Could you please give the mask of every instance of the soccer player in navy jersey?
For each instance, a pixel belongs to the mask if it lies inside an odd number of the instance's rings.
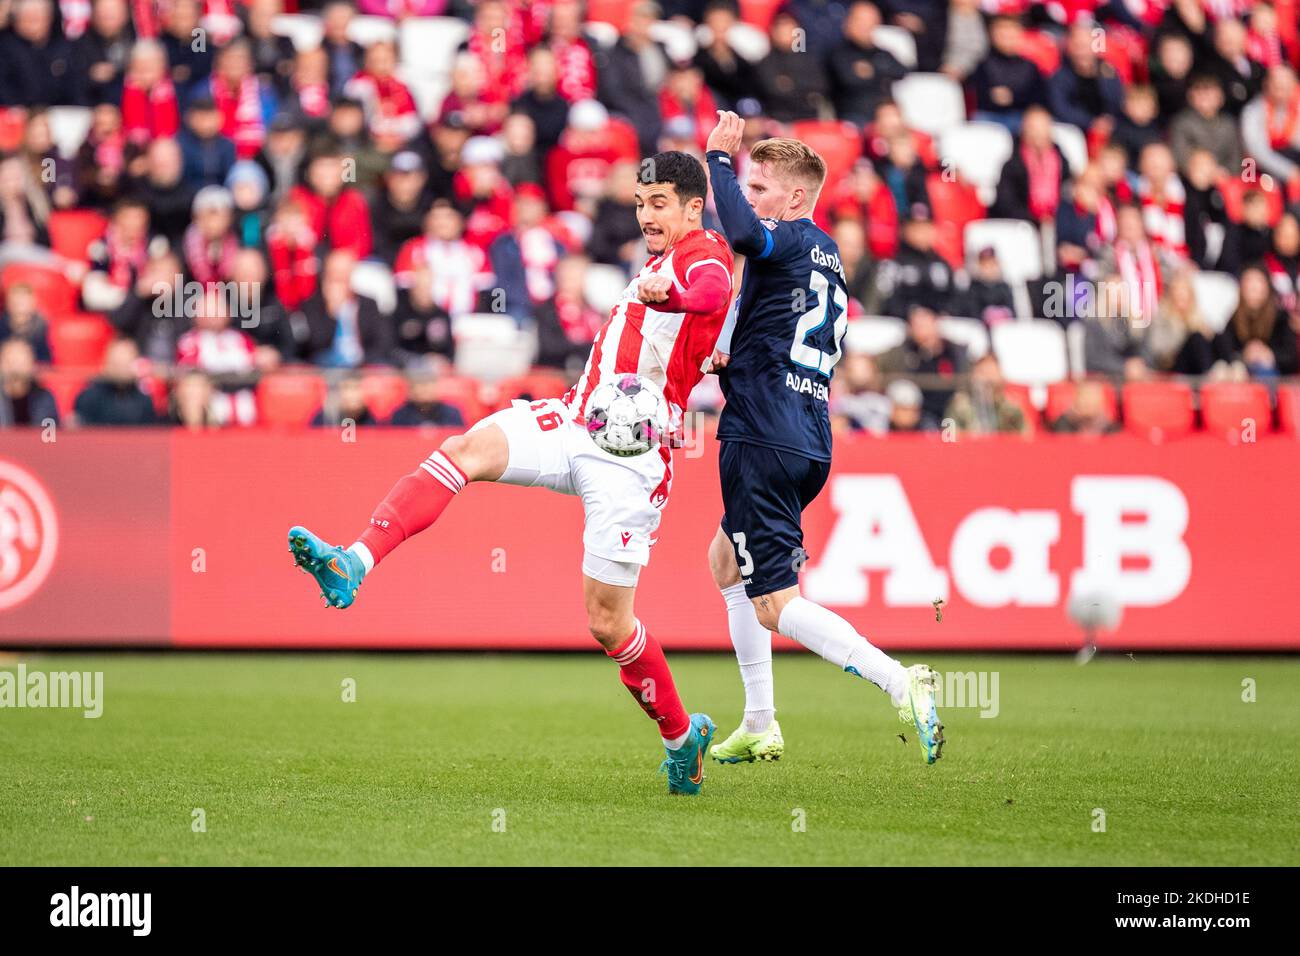
[[[935,706],[935,677],[926,665],[903,666],[867,641],[841,616],[800,596],[797,575],[805,559],[800,514],[825,486],[831,463],[831,432],[828,413],[829,385],[847,325],[847,285],[835,242],[810,218],[827,174],[823,158],[802,142],[785,138],[764,139],[751,149],[747,188],[742,191],[731,159],[742,143],[743,120],[733,112],[720,111],[718,124],[707,141],[708,168],[721,228],[735,251],[747,257],[742,285],[712,360],[726,399],[717,431],[724,517],[710,549],[710,567],[727,604],[730,630],[747,695],[743,723],[726,740],[712,747],[711,756],[724,763],[780,758],[784,745],[775,717],[770,631],[796,640],[846,672],[876,684],[890,696],[902,720],[916,727],[924,760],[932,764],[940,755],[944,737]]]

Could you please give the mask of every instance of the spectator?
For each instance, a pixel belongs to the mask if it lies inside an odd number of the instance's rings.
[[[1031,106],[1024,114],[1022,129],[1017,147],[1004,165],[999,178],[996,198],[989,212],[994,217],[1019,219],[1038,224],[1054,220],[1061,200],[1061,191],[1070,170],[1062,152],[1052,139],[1052,119],[1045,109]]]
[[[299,342],[299,356],[308,358],[318,366],[352,368],[362,365],[393,364],[394,332],[391,320],[380,312],[374,300],[357,295],[351,285],[351,275],[356,263],[355,254],[342,249],[330,253],[324,261],[319,293],[302,306],[306,321],[306,339]]]
[[[1222,89],[1216,77],[1205,75],[1193,79],[1188,92],[1188,106],[1175,116],[1170,126],[1170,141],[1179,169],[1186,172],[1193,150],[1201,149],[1209,151],[1216,161],[1220,176],[1237,175],[1241,172],[1242,147],[1237,125],[1232,118],[1223,112],[1224,99]]]
[[[493,105],[503,107],[521,91],[526,53],[526,29],[520,16],[516,16],[510,5],[500,0],[481,0],[474,7],[470,35],[460,49],[480,63],[487,98]],[[503,110],[497,117],[497,122],[505,114]]]
[[[757,80],[756,91],[761,100],[767,115],[778,122],[787,123],[818,118],[830,92],[830,79],[825,66],[809,53],[802,29],[794,16],[783,7],[778,10],[771,23],[769,52],[756,66]]]
[[[878,368],[874,357],[866,353],[849,353],[844,358],[843,364],[835,378],[836,392],[830,403],[831,426],[838,431],[867,432],[876,435],[886,434],[890,429],[891,403],[883,391]]]
[[[241,160],[233,166],[225,184],[232,198],[233,234],[241,247],[259,247],[263,245],[266,222],[268,216],[267,197],[269,186],[268,179],[262,167],[252,160]]]
[[[907,337],[901,345],[884,353],[879,359],[880,370],[887,375],[902,373],[909,376],[925,376],[929,380],[922,388],[924,413],[929,422],[936,422],[941,418],[949,402],[958,376],[966,371],[966,353],[963,347],[947,339],[942,335],[935,310],[917,304],[909,310],[907,325]]]
[[[554,54],[558,75],[558,93],[568,103],[589,99],[596,95],[597,76],[595,62],[591,47],[583,32],[583,4],[577,0],[554,0],[551,6],[545,46]]]
[[[940,67],[948,30],[949,10],[949,0],[885,0],[884,9],[889,15],[890,24],[904,29],[912,34],[917,50],[916,69],[923,72],[937,72]]]
[[[874,44],[872,34],[881,21],[880,12],[874,4],[863,0],[855,0],[849,7],[843,25],[844,40],[830,52],[827,60],[832,100],[839,119],[860,125],[868,123],[874,115],[879,104],[890,96],[892,84],[907,72],[892,55]]]
[[[1139,175],[1135,192],[1136,198],[1140,205],[1146,234],[1166,261],[1180,263],[1188,258],[1190,251],[1187,240],[1185,214],[1186,191],[1177,171],[1172,153],[1164,143],[1152,143],[1143,149],[1138,164]]]
[[[72,62],[72,79],[77,103],[91,106],[106,102],[118,103],[122,101],[123,81],[134,40],[134,33],[126,0],[92,0],[91,15],[88,29],[74,44]]]
[[[406,150],[395,154],[376,200],[371,205],[374,255],[386,262],[392,262],[403,244],[420,235],[428,197],[426,193],[428,178],[423,161],[417,152]]]
[[[961,309],[962,314],[980,319],[989,328],[1015,318],[1015,309],[1012,289],[1003,277],[1001,267],[994,247],[985,247],[979,251],[975,268],[970,284],[963,297],[965,304]]]
[[[206,374],[197,369],[190,369],[179,376],[173,388],[168,422],[190,431],[199,431],[220,427],[221,423],[212,409],[214,394],[211,381]]]
[[[249,381],[257,367],[257,348],[252,338],[241,329],[231,327],[231,311],[228,297],[210,289],[199,297],[193,327],[179,337],[176,361],[177,367],[182,371],[193,368],[221,378],[221,384],[213,395],[212,408],[213,416],[220,425],[253,425],[256,421],[256,403]]]
[[[59,412],[53,395],[38,384],[35,378],[35,356],[30,343],[25,338],[11,337],[0,342],[0,429],[21,426],[46,427],[48,423],[59,424]]]
[[[889,422],[889,431],[896,433],[931,431],[937,429],[939,423],[926,415],[924,408],[922,391],[915,383],[907,379],[895,379],[888,384],[886,391],[886,397],[890,403]]]
[[[1186,36],[1175,33],[1167,33],[1157,37],[1151,70],[1151,81],[1156,90],[1161,117],[1173,117],[1187,106],[1191,78],[1195,62],[1194,47]],[[1195,4],[1198,0],[1190,0]]]
[[[163,8],[164,30],[161,39],[166,50],[171,79],[176,89],[186,95],[198,89],[211,75],[213,52],[207,43],[197,44],[194,39],[199,36],[202,5],[198,0],[172,0]]]
[[[356,260],[370,255],[372,245],[369,210],[365,197],[360,190],[348,184],[349,179],[343,156],[334,144],[326,142],[308,164],[303,183],[290,191],[290,197],[302,210],[310,227],[315,244],[322,244],[332,250],[350,252]]]
[[[1083,319],[1084,337],[1084,365],[1088,373],[1132,380],[1143,379],[1148,369],[1141,355],[1141,339],[1135,328],[1133,302],[1146,294],[1140,282],[1135,284],[1115,273],[1106,275],[1097,285],[1091,306],[1091,313]]]
[[[307,139],[305,129],[291,117],[285,114],[279,114],[272,121],[268,129],[267,139],[255,159],[267,174],[270,185],[268,201],[272,207],[276,207],[297,183],[300,170],[307,156]]]
[[[282,98],[289,93],[290,79],[294,69],[295,47],[289,37],[277,35],[273,30],[274,17],[284,13],[282,0],[248,0],[244,16],[244,36],[248,41],[255,71],[262,83],[269,86]],[[328,84],[328,57],[322,57],[323,75]]]
[[[1107,407],[1105,390],[1102,381],[1086,379],[1077,383],[1070,406],[1049,424],[1050,430],[1059,433],[1098,435],[1114,433],[1119,427]]]
[[[1291,316],[1295,328],[1295,320],[1300,314],[1300,224],[1295,213],[1285,213],[1273,230],[1271,250],[1263,257],[1270,275],[1272,285],[1278,297],[1279,306]]]
[[[363,47],[349,38],[349,29],[356,14],[356,9],[351,0],[327,0],[322,8],[322,19],[323,35],[321,44],[329,59],[329,80],[331,95],[340,95],[345,84],[361,70],[364,56]]]
[[[538,150],[544,154],[550,151],[558,142],[567,124],[570,103],[558,91],[558,71],[555,54],[548,46],[533,47],[528,56],[525,89],[511,104],[511,111],[527,115],[533,122]]]
[[[1250,190],[1242,199],[1242,222],[1230,224],[1226,232],[1218,265],[1219,270],[1239,276],[1244,266],[1261,263],[1272,249],[1273,237],[1268,199],[1264,193],[1258,190]]]
[[[168,73],[165,47],[157,40],[142,40],[136,42],[131,51],[129,63],[123,83],[121,110],[123,125],[128,141],[139,146],[160,138],[175,136],[179,130],[179,111],[176,91]]]
[[[1163,272],[1158,249],[1146,234],[1142,215],[1137,207],[1128,204],[1117,211],[1117,236],[1113,244],[1104,250],[1100,260],[1103,269],[1116,274],[1122,280],[1126,296],[1123,302],[1125,317],[1144,325],[1153,316],[1162,292]]]
[[[204,285],[228,281],[239,243],[232,229],[234,208],[231,193],[223,187],[211,186],[201,190],[195,195],[192,211],[193,221],[184,235],[182,246],[186,272],[189,277]]]
[[[106,351],[101,376],[85,388],[76,398],[74,409],[77,422],[84,426],[142,426],[156,424],[156,416],[152,400],[142,389],[136,367],[139,357],[135,343],[129,339],[119,339],[110,343]]]
[[[276,367],[282,362],[293,359],[295,347],[291,318],[275,295],[273,284],[267,281],[269,272],[267,261],[259,248],[246,247],[238,250],[234,255],[229,281],[237,298],[239,324],[255,342],[257,366],[263,370]]]
[[[990,38],[981,13],[979,0],[953,0],[950,8],[942,64],[939,71],[963,84],[989,53]]]
[[[460,409],[456,406],[440,400],[441,393],[439,381],[434,375],[424,373],[412,377],[407,400],[392,414],[389,425],[405,427],[425,426],[430,427],[450,427],[463,428],[467,423]]]
[[[187,184],[196,190],[208,186],[221,186],[238,157],[234,142],[222,133],[222,116],[215,103],[209,96],[199,96],[192,100],[185,112],[185,127],[177,136],[184,159],[184,178]]]
[[[181,262],[177,255],[169,250],[148,258],[135,277],[121,304],[108,314],[108,318],[119,334],[135,341],[140,356],[164,366],[174,360],[180,335],[189,329]]]
[[[1097,255],[1103,247],[1115,238],[1115,210],[1105,191],[1104,176],[1098,163],[1092,163],[1079,174],[1069,191],[1069,198],[1058,205],[1056,223],[1057,259],[1077,264]]]
[[[333,401],[318,411],[310,423],[313,427],[368,426],[379,424],[366,403],[361,375],[349,374],[339,381]]]
[[[636,130],[642,155],[654,155],[660,131],[660,117],[656,92],[662,87],[670,66],[666,53],[649,32],[661,12],[656,4],[640,0],[632,6],[623,32],[614,47],[597,52],[598,99],[616,116],[626,119]]]
[[[457,123],[470,131],[472,135],[495,135],[508,111],[508,104],[496,97],[488,81],[482,60],[468,53],[459,54],[453,64],[450,90],[439,108],[439,121],[445,123],[455,118]]]
[[[584,277],[588,262],[584,256],[571,255],[562,258],[557,265],[555,274],[556,292],[551,300],[537,306],[536,314],[539,342],[538,365],[566,370],[575,366],[580,370],[587,357],[592,342],[607,318],[586,301],[584,289]]]
[[[1006,397],[1002,374],[997,359],[989,352],[976,361],[972,366],[967,384],[953,395],[944,413],[945,422],[951,419],[959,433],[980,435],[995,434],[1030,434],[1030,426],[1019,406]]]
[[[24,282],[12,284],[4,294],[4,308],[0,315],[0,343],[12,338],[26,341],[32,348],[35,362],[48,363],[52,361],[48,335],[47,319],[38,312],[35,294],[31,286]]]
[[[1261,266],[1249,266],[1243,270],[1240,280],[1239,304],[1224,329],[1215,340],[1216,353],[1223,361],[1234,364],[1240,362],[1253,378],[1268,378],[1296,374],[1299,368],[1296,335],[1286,316],[1279,308],[1265,268]]]
[[[70,209],[78,203],[76,163],[64,157],[54,144],[48,112],[43,107],[28,111],[21,152],[27,165],[29,181],[42,187],[53,209]]]
[[[120,199],[129,153],[135,152],[129,148],[121,122],[121,114],[116,105],[106,103],[93,107],[90,131],[78,151],[74,165],[76,184],[81,205],[103,210],[110,208]]]
[[[730,30],[737,24],[736,8],[733,0],[709,0],[704,7],[702,22],[708,33],[708,41],[698,49],[693,62],[700,71],[704,82],[724,109],[734,109],[741,99],[755,96],[758,76],[753,65],[736,51],[729,41]]]
[[[932,210],[927,181],[927,170],[918,157],[913,138],[909,133],[896,135],[890,140],[887,157],[880,165],[880,177],[888,188],[897,210],[911,210],[923,207],[928,212]]]
[[[1200,268],[1215,269],[1222,251],[1224,237],[1229,224],[1226,205],[1219,183],[1218,165],[1212,152],[1205,149],[1194,149],[1190,155],[1184,176],[1186,199],[1184,211],[1185,232],[1189,259]],[[1216,231],[1219,238],[1216,243],[1211,242],[1211,231]]]
[[[220,133],[234,143],[238,159],[251,158],[259,152],[265,139],[267,125],[278,108],[274,91],[262,82],[254,71],[250,46],[246,40],[235,39],[217,53],[212,76],[203,86],[203,92],[212,99],[220,118]]]
[[[365,109],[360,101],[346,96],[335,99],[328,114],[325,131],[313,140],[311,153],[330,152],[343,157],[345,181],[365,191],[375,188],[391,162],[392,153],[383,151],[376,146],[367,128]]]
[[[467,142],[462,152],[461,167],[453,177],[453,198],[465,219],[465,240],[485,250],[489,248],[493,240],[507,230],[510,224],[513,192],[500,167],[504,154],[499,141],[494,138],[474,137]]]
[[[1004,126],[1014,135],[1019,135],[1024,109],[1042,102],[1043,78],[1036,65],[1022,55],[1024,40],[1023,27],[1017,17],[1001,13],[992,17],[989,28],[991,48],[970,77],[976,104],[975,120],[997,122]]]
[[[1141,151],[1150,144],[1163,142],[1164,136],[1159,119],[1157,96],[1153,88],[1146,85],[1133,84],[1126,87],[1124,92],[1123,111],[1116,121],[1111,141],[1125,148],[1129,164],[1135,164]]]
[[[411,288],[418,267],[427,268],[433,301],[453,317],[477,310],[480,292],[492,285],[493,280],[487,256],[482,249],[465,241],[463,217],[447,200],[436,200],[426,216],[424,234],[406,243],[399,252],[394,270],[398,288]]]
[[[1098,57],[1093,47],[1092,29],[1084,22],[1076,22],[1067,32],[1063,59],[1056,72],[1048,79],[1046,93],[1048,108],[1057,120],[1071,124],[1086,132],[1094,130],[1108,135],[1123,107],[1123,85],[1112,67]]]
[[[911,211],[911,218],[903,225],[901,246],[895,260],[882,262],[877,271],[877,285],[884,302],[884,314],[901,317],[909,314],[916,305],[935,313],[949,314],[957,291],[952,267],[934,249],[935,225],[927,206],[917,204]]]
[[[516,193],[513,204],[514,226],[494,239],[488,251],[497,289],[504,293],[503,310],[520,321],[531,320],[537,305],[552,298],[555,292],[554,272],[564,249],[546,224],[547,206],[544,192],[535,184],[526,184]]]
[[[277,207],[267,230],[267,250],[275,298],[290,313],[297,311],[305,301],[315,294],[318,280],[319,264],[316,254],[317,240],[301,202],[290,196]]]
[[[38,259],[48,255],[48,251],[41,248],[50,245],[47,224],[50,210],[47,196],[29,174],[27,166],[19,156],[12,156],[0,161],[0,264],[17,259]]]
[[[850,177],[844,182],[834,203],[832,215],[834,220],[851,219],[864,224],[868,251],[877,259],[889,259],[896,255],[899,241],[899,212],[892,192],[876,173],[870,161],[864,158],[855,163]],[[867,297],[858,296],[865,306]]]
[[[845,275],[847,290],[850,300],[850,315],[856,308],[873,315],[880,307],[875,278],[875,265],[867,248],[865,233],[859,219],[847,218],[835,223],[832,236],[839,251],[840,259]]]
[[[54,27],[55,8],[52,0],[15,0],[11,9],[9,29],[0,35],[0,106],[32,107],[78,103],[78,92],[73,86],[74,64],[73,46]]]
[[[1263,94],[1250,102],[1241,113],[1242,139],[1246,150],[1258,163],[1261,170],[1272,175],[1294,189],[1300,187],[1300,91],[1294,70],[1282,64],[1269,71]]]
[[[1167,286],[1154,321],[1146,332],[1142,345],[1142,354],[1148,366],[1159,372],[1180,375],[1203,375],[1210,372],[1216,360],[1212,342],[1214,335],[1210,330],[1198,306],[1190,272],[1182,270],[1173,276]]]
[[[345,96],[356,99],[363,104],[368,128],[373,141],[380,151],[390,155],[417,134],[420,129],[420,120],[414,98],[407,87],[396,76],[398,55],[395,43],[387,41],[376,41],[365,50],[363,69],[344,86]]]
[[[504,154],[500,165],[501,171],[510,186],[516,187],[525,182],[539,184],[543,182],[542,166],[537,152],[536,131],[533,121],[525,112],[511,112],[502,124],[501,138]]]
[[[319,47],[314,49],[299,51],[294,55],[292,73],[282,98],[285,104],[280,115],[284,115],[283,110],[294,110],[306,119],[315,123],[327,122],[331,112],[332,99],[329,78],[329,57],[325,50]]]
[[[152,235],[163,237],[170,246],[177,247],[190,221],[191,208],[195,190],[183,180],[183,158],[179,144],[173,138],[160,138],[150,143],[145,156],[145,174],[131,182],[128,190],[130,197],[142,203],[148,210]]]
[[[689,60],[672,65],[659,97],[659,110],[664,123],[662,128],[666,134],[670,124],[687,119],[691,124],[694,141],[693,148],[702,152],[706,145],[708,132],[716,122],[718,105],[708,87],[704,84],[702,71]]]
[[[547,189],[553,209],[567,211],[583,205],[590,211],[604,192],[606,179],[613,164],[625,160],[640,164],[636,132],[625,122],[611,118],[605,108],[597,101],[578,102],[570,109],[569,124],[556,148],[549,154],[546,164]]]
[[[1262,89],[1264,78],[1264,69],[1248,57],[1246,48],[1247,34],[1245,26],[1238,20],[1231,17],[1224,17],[1215,22],[1213,29],[1213,49],[1206,60],[1205,71],[1215,76],[1220,82],[1225,94],[1225,110],[1235,118],[1240,116],[1244,108]]]
[[[82,282],[82,299],[86,308],[93,311],[110,311],[119,307],[136,278],[149,259],[150,243],[149,212],[141,202],[128,199],[120,202],[115,206],[103,238],[92,243],[88,251],[91,268]]]
[[[396,310],[394,316],[397,341],[396,361],[407,368],[427,366],[431,358],[435,357],[450,362],[454,357],[455,344],[452,335],[451,318],[446,309],[435,300],[435,287],[434,278],[427,263],[417,261],[398,289]]]

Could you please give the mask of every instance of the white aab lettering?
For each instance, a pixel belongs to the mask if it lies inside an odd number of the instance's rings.
[[[865,605],[869,600],[868,572],[883,572],[883,603],[894,606],[926,606],[938,598],[948,600],[952,586],[967,602],[980,607],[1050,607],[1061,602],[1061,580],[1052,566],[1052,548],[1060,537],[1061,514],[1055,510],[990,508],[973,509],[960,523],[951,537],[947,568],[936,565],[901,482],[894,475],[850,475],[833,478],[831,493],[837,520],[816,567],[808,566],[803,582],[808,599],[831,605]],[[1105,592],[1127,606],[1158,606],[1179,597],[1191,577],[1191,555],[1184,538],[1189,516],[1187,500],[1179,488],[1165,479],[1148,476],[1080,476],[1071,481],[1071,509],[1082,518],[1083,538],[1079,565],[1070,575],[1070,593]],[[1010,559],[997,567],[989,560],[995,548],[1004,551]]]
[[[50,925],[56,927],[130,927],[134,936],[149,936],[151,929],[151,893],[82,893],[75,884],[68,893],[56,893],[51,898]]]
[[[797,375],[787,372],[785,385],[799,394],[810,394],[821,401],[828,401],[829,395],[827,384],[820,382],[816,382],[807,377]]]

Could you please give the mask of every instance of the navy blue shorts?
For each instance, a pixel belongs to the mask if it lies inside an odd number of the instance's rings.
[[[747,595],[753,598],[795,586],[805,557],[801,520],[802,510],[819,495],[827,480],[831,465],[798,454],[741,442],[722,441],[719,462],[724,514],[721,527],[731,542]]]

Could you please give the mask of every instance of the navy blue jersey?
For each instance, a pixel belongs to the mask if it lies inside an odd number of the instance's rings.
[[[727,153],[715,151],[708,153],[710,176],[722,229],[734,250],[747,256],[741,288],[719,348],[730,353],[730,362],[719,376],[726,403],[719,422],[718,438],[788,451],[819,461],[830,461],[832,441],[828,410],[829,388],[833,369],[841,357],[841,342],[847,326],[847,288],[837,246],[827,234],[808,219],[781,221],[759,219],[743,196]]]

